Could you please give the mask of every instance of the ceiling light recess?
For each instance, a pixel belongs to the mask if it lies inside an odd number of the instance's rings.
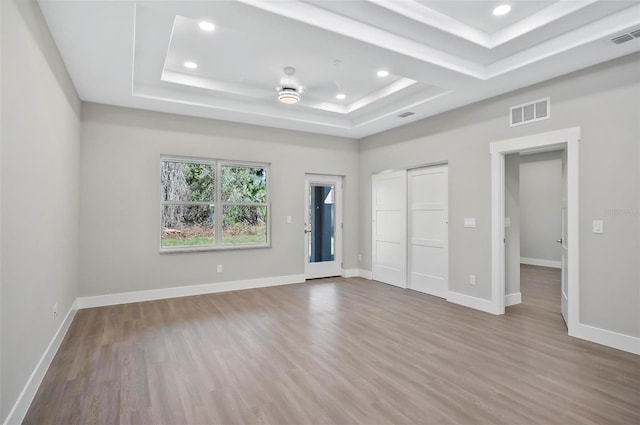
[[[301,97],[300,93],[295,88],[289,87],[282,87],[278,93],[278,100],[283,103],[289,105],[298,103],[300,101]]]
[[[508,14],[511,10],[511,6],[507,4],[502,4],[504,5],[500,5],[493,9],[493,14],[496,16],[502,16]]]
[[[202,21],[198,23],[201,30],[209,32],[213,31],[215,29],[215,25],[213,23],[206,21]]]
[[[380,77],[387,77],[389,74],[389,72],[385,70],[380,70],[377,72],[377,76]]]
[[[197,63],[196,63],[192,61],[187,61],[183,64],[185,68],[192,69],[196,69],[198,67]]]

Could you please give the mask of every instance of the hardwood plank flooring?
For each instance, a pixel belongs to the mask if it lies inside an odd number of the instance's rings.
[[[567,336],[559,310],[559,271],[552,269],[522,266],[522,304],[508,308],[505,316],[495,316],[451,304],[438,298],[358,278],[316,280],[302,284],[79,310],[25,418],[25,424],[462,424],[640,424],[640,357]]]

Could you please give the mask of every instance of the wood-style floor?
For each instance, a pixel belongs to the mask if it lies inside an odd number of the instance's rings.
[[[438,298],[361,279],[324,279],[302,284],[89,309],[79,311],[33,402],[24,422],[30,424],[210,424],[597,424],[640,424],[640,357],[567,336],[559,311],[559,275],[557,270],[526,266],[522,268],[523,304],[509,308],[507,314],[499,317],[450,304]]]

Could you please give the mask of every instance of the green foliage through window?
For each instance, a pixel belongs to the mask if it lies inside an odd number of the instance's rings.
[[[218,245],[229,246],[245,246],[266,245],[269,213],[267,179],[268,168],[263,165],[228,164],[213,160],[204,161],[163,159],[161,163],[162,241],[161,248],[209,247]],[[220,178],[220,194],[216,193],[217,189],[216,175]],[[215,208],[218,203],[222,208]]]

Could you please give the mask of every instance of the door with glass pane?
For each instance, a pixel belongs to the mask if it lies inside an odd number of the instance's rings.
[[[342,178],[337,176],[307,175],[305,187],[305,218],[304,223],[305,245],[305,274],[307,279],[335,276],[341,275],[342,261]]]

